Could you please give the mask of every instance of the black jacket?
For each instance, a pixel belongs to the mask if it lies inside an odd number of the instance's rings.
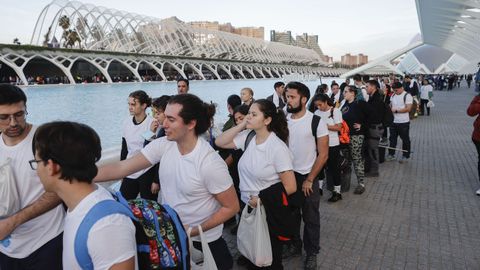
[[[269,230],[273,235],[288,239],[292,239],[294,233],[295,223],[295,219],[294,214],[288,200],[288,196],[282,183],[280,182],[263,190],[259,192],[259,197],[266,210],[267,221],[269,226]]]
[[[283,98],[279,98],[279,104],[278,108],[283,109],[286,104],[285,103],[282,99]],[[272,102],[273,102],[273,94],[269,96],[266,99]]]
[[[369,97],[368,104],[369,109],[367,117],[367,124],[372,125],[377,124],[381,124],[383,120],[384,110],[385,112],[385,104],[383,101],[383,96],[377,91],[375,91],[375,93]]]

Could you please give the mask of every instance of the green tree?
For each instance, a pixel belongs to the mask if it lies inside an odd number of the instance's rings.
[[[58,23],[59,25],[63,30],[61,40],[63,40],[63,47],[67,47],[69,31],[70,32],[72,30],[69,30],[70,26],[70,20],[68,16],[64,15],[59,19]]]
[[[77,43],[78,43],[80,49],[82,48],[81,43],[81,39],[78,33],[74,30],[66,30],[67,34],[66,47],[69,48],[67,47],[73,48],[76,42]]]

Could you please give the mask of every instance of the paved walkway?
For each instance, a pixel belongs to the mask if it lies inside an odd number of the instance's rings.
[[[327,204],[328,194],[324,195],[321,202],[321,251],[319,257],[319,269],[480,269],[480,197],[475,196],[475,192],[480,186],[476,169],[477,159],[476,152],[470,139],[474,118],[466,117],[466,109],[474,95],[473,90],[463,88],[448,92],[435,92],[435,104],[430,117],[424,116],[412,121],[411,129],[412,149],[413,153],[410,163],[387,162],[381,165],[381,178],[369,178],[366,184],[367,191],[362,195],[355,195],[351,192],[343,194],[343,200],[334,204]],[[285,269],[301,269],[303,264],[299,257],[284,262]],[[227,228],[224,233],[235,256],[239,255],[235,247],[236,238],[230,235]],[[235,265],[235,269],[243,269]]]

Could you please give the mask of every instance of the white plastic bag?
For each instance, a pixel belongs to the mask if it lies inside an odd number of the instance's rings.
[[[248,206],[245,207],[242,213],[237,233],[237,244],[239,252],[257,266],[260,267],[270,266],[273,260],[268,225],[266,219],[265,209],[258,198],[257,207],[248,214]]]
[[[207,241],[203,233],[203,231],[200,225],[198,225],[199,234],[200,240],[201,238],[202,251],[198,250],[199,249],[194,248],[193,243],[190,236],[192,228],[189,228],[187,232],[188,236],[190,253],[191,265],[191,270],[216,270],[218,269],[210,249]]]
[[[0,164],[0,215],[0,219],[12,215],[20,210],[20,201],[16,182],[11,166],[11,159],[7,158],[3,164]]]
[[[427,104],[428,109],[429,108],[433,108],[435,105],[433,101],[431,100],[429,100]]]

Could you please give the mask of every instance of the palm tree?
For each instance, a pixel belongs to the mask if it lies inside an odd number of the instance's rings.
[[[64,15],[59,19],[59,25],[65,32],[70,26],[70,20],[68,16]]]
[[[69,32],[71,30],[67,30],[70,28],[70,20],[68,16],[64,15],[59,19],[58,23],[59,25],[63,30],[62,38],[60,39],[64,40],[63,46],[66,47],[68,42],[68,38]]]
[[[80,49],[81,47],[81,39],[78,33],[74,30],[67,30],[68,35],[67,36],[66,45],[67,49],[68,47],[72,48],[75,44],[76,43],[78,42]]]
[[[14,38],[13,43],[13,44],[20,45],[21,45],[21,44],[18,38]]]

